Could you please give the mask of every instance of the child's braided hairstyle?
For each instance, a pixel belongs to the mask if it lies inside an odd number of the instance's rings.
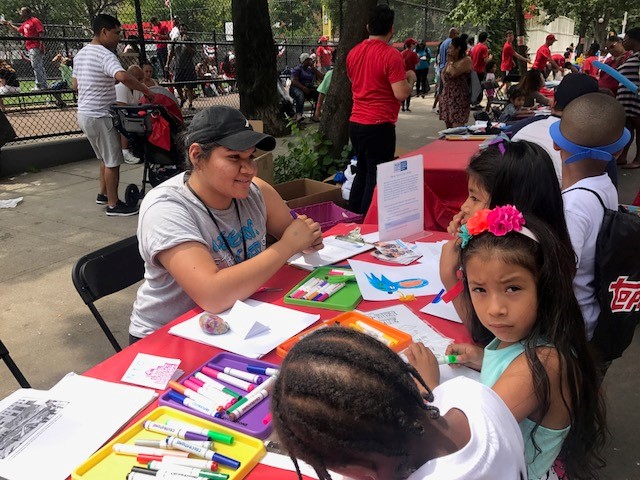
[[[413,366],[406,363],[396,354],[376,339],[348,328],[331,327],[318,330],[304,338],[293,347],[283,362],[280,374],[274,387],[271,406],[274,425],[283,446],[291,457],[301,478],[297,458],[301,459],[313,466],[320,480],[331,480],[327,468],[349,464],[350,460],[376,453],[392,457],[409,457],[409,444],[424,433],[422,421],[426,409],[430,418],[438,418],[439,412],[436,407],[426,405],[424,400],[433,401],[433,394]],[[416,384],[417,380],[428,393],[421,394]]]

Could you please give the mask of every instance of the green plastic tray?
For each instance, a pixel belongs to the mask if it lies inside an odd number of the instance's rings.
[[[324,278],[330,270],[343,268],[333,266],[328,267],[320,267],[316,269],[290,290],[284,297],[284,303],[291,304],[342,311],[351,311],[359,304],[362,299],[361,293],[356,282],[352,281],[346,283],[348,284],[323,302],[291,298],[291,295],[298,291],[299,287],[314,278]]]

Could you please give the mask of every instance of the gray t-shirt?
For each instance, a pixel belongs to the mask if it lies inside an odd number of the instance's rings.
[[[244,260],[243,236],[247,247],[247,258],[251,258],[262,252],[266,245],[266,209],[262,193],[256,185],[252,183],[248,198],[236,200],[242,225],[238,225],[238,213],[233,202],[227,210],[211,210],[221,230],[217,229],[201,202],[191,193],[185,184],[184,172],[168,180],[153,189],[145,196],[140,209],[137,233],[140,253],[145,263],[145,280],[138,290],[131,317],[129,333],[137,337],[144,337],[191,309],[197,306],[169,273],[156,259],[159,253],[186,242],[199,242],[207,247],[218,268],[224,268],[235,264],[225,245],[222,234],[230,246],[238,263]]]

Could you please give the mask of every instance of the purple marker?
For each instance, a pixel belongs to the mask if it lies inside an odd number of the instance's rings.
[[[290,213],[292,217],[294,220],[298,218],[298,216],[294,209],[290,210]]]

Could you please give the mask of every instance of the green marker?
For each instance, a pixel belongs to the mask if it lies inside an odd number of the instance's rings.
[[[232,412],[248,401],[247,398],[248,397],[243,397],[230,407],[226,412],[228,414]]]
[[[457,355],[436,355],[437,360],[439,365],[450,364],[457,364]]]
[[[169,419],[164,423],[167,425],[185,429],[191,432],[197,433],[209,437],[212,441],[217,442],[223,443],[229,445],[233,444],[234,438],[232,435],[230,435],[201,427],[184,422],[176,421],[178,420]]]

